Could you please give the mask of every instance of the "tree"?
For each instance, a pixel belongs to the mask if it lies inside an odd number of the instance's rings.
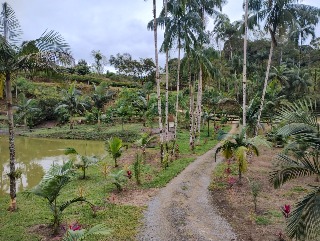
[[[87,63],[84,59],[80,59],[82,60],[79,60],[77,65],[75,66],[75,70],[77,74],[82,75],[86,75],[90,73],[90,68]]]
[[[106,146],[107,150],[114,160],[115,164],[115,167],[118,167],[117,160],[121,155],[122,153],[122,146],[123,148],[122,140],[116,137],[113,137],[107,141]]]
[[[242,106],[243,114],[242,118],[243,128],[246,128],[246,93],[247,75],[247,46],[248,28],[248,1],[250,0],[245,0],[245,19],[244,23],[245,27],[244,40],[244,48],[243,67],[243,104]]]
[[[271,39],[271,44],[269,56],[265,78],[264,83],[261,100],[257,123],[257,130],[260,126],[260,120],[262,111],[264,107],[264,103],[266,90],[268,81],[272,58],[274,48],[277,46],[277,35],[282,36],[287,29],[291,29],[295,27],[296,20],[301,16],[307,16],[309,13],[311,11],[319,17],[320,15],[320,9],[310,6],[298,4],[299,0],[253,0],[249,2],[249,8],[253,13],[249,20],[251,24],[256,24],[263,23],[265,31],[269,32]],[[317,24],[320,18],[316,18],[318,19],[312,24]]]
[[[215,158],[216,160],[216,156],[221,150],[223,154],[223,156],[227,159],[234,157],[238,163],[239,182],[241,183],[243,173],[246,172],[248,163],[247,162],[247,153],[250,152],[255,153],[258,157],[259,153],[257,146],[260,145],[264,145],[269,146],[267,142],[262,138],[258,136],[257,136],[253,138],[247,138],[246,140],[245,136],[246,130],[242,129],[239,134],[233,135],[228,139],[224,141],[222,145],[217,148],[215,154]]]
[[[104,67],[107,63],[106,57],[99,51],[101,50],[93,50],[91,53],[94,59],[94,62],[93,67],[96,73],[100,75],[101,74],[103,73],[104,69]]]
[[[31,117],[33,113],[39,109],[35,107],[35,100],[33,99],[27,99],[24,93],[20,93],[18,97],[19,101],[18,100],[18,105],[14,107],[18,110],[17,111],[18,119],[23,119],[23,121],[25,129],[27,129],[28,125],[28,121],[27,123],[28,117]],[[31,124],[30,122],[29,125]]]
[[[73,129],[73,118],[77,113],[81,114],[88,106],[89,108],[88,100],[84,97],[82,96],[80,91],[76,88],[75,83],[72,83],[67,91],[65,88],[62,92],[63,99],[61,104],[57,106],[55,110],[56,112],[63,108],[67,110],[70,116],[70,129]]]
[[[320,178],[320,164],[319,160],[320,148],[320,125],[317,121],[317,117],[314,111],[313,104],[309,101],[297,101],[291,104],[287,104],[279,113],[278,120],[283,121],[284,125],[278,130],[278,134],[282,135],[286,137],[291,137],[292,141],[285,148],[286,152],[278,154],[276,158],[280,163],[282,167],[270,173],[270,180],[273,184],[275,188],[278,188],[287,182],[298,177],[313,176]],[[287,232],[289,237],[299,240],[318,240],[320,236],[319,232],[320,226],[320,185],[313,186],[311,191],[297,203],[295,208],[290,215],[287,222]]]
[[[153,27],[152,29],[154,33],[154,37],[155,55],[155,59],[156,73],[155,77],[157,86],[157,92],[158,112],[158,120],[159,124],[160,148],[160,154],[161,164],[162,162],[164,157],[163,138],[163,129],[162,116],[161,101],[161,97],[160,80],[161,82],[159,71],[158,51],[157,31],[157,23],[156,4],[156,0],[153,0]]]
[[[72,64],[73,60],[70,54],[68,45],[61,36],[61,35],[53,31],[45,32],[40,38],[33,40],[35,45],[39,50],[37,53],[21,54],[21,48],[17,45],[21,31],[20,26],[14,11],[7,3],[3,3],[0,15],[0,74],[5,74],[6,96],[8,116],[9,140],[10,162],[10,170],[9,174],[10,182],[10,210],[17,210],[16,199],[16,179],[17,175],[15,167],[16,160],[15,155],[14,132],[14,126],[12,108],[12,95],[11,80],[12,74],[20,71],[24,69],[29,70],[32,66],[32,69],[56,69],[59,64]],[[31,66],[29,64],[31,60],[35,64]],[[22,47],[28,44],[30,42],[26,42]]]

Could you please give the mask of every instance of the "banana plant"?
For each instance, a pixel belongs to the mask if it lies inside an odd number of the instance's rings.
[[[89,166],[92,165],[96,164],[99,160],[94,156],[84,156],[79,154],[74,148],[68,147],[67,149],[66,147],[64,154],[67,155],[74,155],[74,164],[77,168],[82,170],[83,174],[82,179],[86,179],[86,171]]]
[[[72,204],[76,202],[87,202],[90,206],[94,206],[83,197],[76,197],[67,201],[60,202],[59,203],[57,199],[61,193],[64,187],[71,181],[74,174],[73,163],[72,161],[68,161],[62,165],[53,165],[45,175],[37,186],[26,192],[30,195],[31,193],[47,200],[51,211],[53,216],[53,225],[54,233],[57,233],[60,223],[62,216],[63,211]]]

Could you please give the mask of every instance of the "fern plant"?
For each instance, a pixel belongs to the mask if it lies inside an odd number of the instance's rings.
[[[275,188],[278,188],[287,182],[298,177],[311,176],[316,176],[319,180],[320,176],[320,160],[319,162],[320,138],[319,124],[317,121],[317,117],[314,112],[314,108],[311,101],[303,100],[291,104],[287,104],[281,111],[278,116],[278,120],[285,124],[279,129],[278,133],[290,138],[291,142],[286,146],[284,152],[277,155],[276,160],[281,164],[280,168],[270,173],[270,180],[273,184]],[[320,236],[320,185],[316,186],[311,186],[312,190],[296,204],[295,208],[289,216],[287,220],[287,232],[289,237],[299,240],[319,240]]]
[[[29,191],[28,190],[28,194],[33,194],[45,199],[47,201],[53,216],[53,225],[54,233],[57,233],[62,215],[63,211],[73,203],[78,202],[86,202],[93,206],[92,204],[87,201],[84,197],[76,197],[67,201],[62,202],[58,202],[57,198],[60,194],[63,188],[69,183],[70,183],[71,179],[74,174],[73,164],[71,160],[61,165],[53,165],[49,170],[44,176],[38,185]]]

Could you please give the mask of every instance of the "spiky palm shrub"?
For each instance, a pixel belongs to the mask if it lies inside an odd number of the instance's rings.
[[[222,151],[223,155],[226,159],[235,158],[238,164],[239,177],[239,181],[241,184],[242,175],[247,169],[248,162],[247,157],[247,153],[250,152],[255,153],[258,157],[259,153],[257,146],[262,145],[269,146],[268,142],[262,138],[258,136],[251,138],[246,139],[245,136],[246,129],[242,129],[239,134],[229,136],[229,138],[224,141],[223,141],[222,145],[217,148],[215,154],[215,160],[218,153]]]
[[[142,151],[142,153],[144,161],[146,161],[146,148],[152,141],[156,139],[156,136],[150,136],[150,134],[146,133],[144,133],[141,138],[137,141],[137,144],[141,147]]]
[[[67,149],[66,147],[64,154],[67,155],[74,155],[74,164],[76,168],[81,169],[83,174],[82,179],[86,179],[86,171],[88,167],[97,163],[98,161],[98,159],[96,157],[92,156],[85,156],[81,155],[73,148],[68,147]]]
[[[279,114],[278,120],[286,124],[278,130],[278,134],[291,138],[291,142],[286,146],[284,152],[277,155],[276,159],[282,164],[280,169],[273,171],[270,175],[270,180],[273,184],[275,188],[278,188],[288,181],[300,177],[309,176],[313,175],[320,179],[320,166],[319,157],[320,137],[319,124],[313,110],[313,106],[311,102],[305,100],[286,105]],[[320,236],[320,185],[316,186],[311,186],[312,190],[303,198],[299,201],[287,220],[287,232],[289,237],[299,240],[318,240]]]
[[[73,164],[70,160],[62,165],[53,165],[49,170],[44,176],[38,185],[29,191],[27,192],[30,194],[34,194],[47,200],[51,211],[53,215],[53,228],[55,233],[57,233],[59,226],[62,214],[63,211],[73,203],[81,201],[87,202],[85,198],[83,197],[77,197],[70,200],[59,203],[57,199],[60,194],[62,190],[71,180],[72,175],[74,174]],[[91,206],[93,204],[88,202]]]
[[[107,150],[114,160],[115,164],[115,167],[118,167],[117,161],[117,157],[118,158],[121,156],[122,152],[123,143],[121,139],[117,137],[113,137],[109,139],[106,144],[106,148]]]

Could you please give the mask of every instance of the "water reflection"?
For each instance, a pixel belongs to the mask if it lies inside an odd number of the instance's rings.
[[[17,165],[22,171],[21,179],[17,180],[17,191],[21,191],[33,187],[38,184],[44,174],[50,167],[54,163],[61,163],[69,159],[63,154],[63,150],[67,147],[74,147],[81,155],[105,155],[104,142],[95,141],[73,140],[51,139],[36,138],[20,137],[16,137],[15,140]],[[9,171],[9,153],[8,136],[0,136],[0,195],[3,195],[9,192],[9,179],[7,175]]]

